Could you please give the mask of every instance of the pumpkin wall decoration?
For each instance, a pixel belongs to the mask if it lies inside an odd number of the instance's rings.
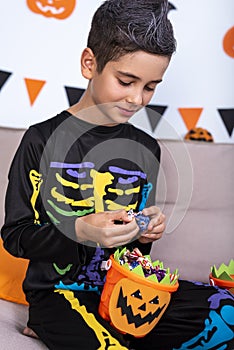
[[[35,13],[40,14],[46,17],[51,17],[62,20],[70,16],[72,13],[74,9],[76,4],[76,0],[68,0],[70,1],[64,0],[27,0],[27,4],[30,10]]]
[[[142,337],[152,330],[159,321],[169,304],[171,297],[171,293],[177,290],[178,286],[178,275],[176,271],[171,275],[169,269],[162,269],[163,265],[158,261],[153,263],[148,256],[143,257],[137,248],[130,255],[138,256],[133,263],[123,263],[122,259],[120,264],[118,260],[127,252],[126,248],[120,252],[118,251],[110,257],[109,269],[106,276],[106,281],[102,293],[99,308],[99,313],[103,318],[111,323],[113,327],[117,329],[122,333],[130,334],[136,337]],[[154,273],[149,273],[149,265],[152,272],[156,269],[163,275],[160,282]],[[147,266],[148,272],[146,277],[145,275],[142,266],[139,262],[139,258]]]
[[[199,127],[195,127],[188,131],[184,137],[185,140],[199,141],[208,142],[214,142],[214,140],[212,134],[207,130],[203,128]]]

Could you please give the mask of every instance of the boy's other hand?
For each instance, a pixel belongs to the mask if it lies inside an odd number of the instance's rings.
[[[108,211],[92,214],[78,218],[75,223],[75,229],[78,242],[92,242],[97,243],[107,248],[111,248],[123,245],[125,245],[136,238],[139,232],[138,226],[135,220],[128,216],[127,212],[123,209],[119,210],[113,211]]]
[[[145,215],[150,217],[150,221],[147,230],[142,233],[139,239],[140,243],[148,243],[153,242],[161,238],[166,226],[166,222],[165,224],[166,219],[165,215],[161,212],[160,208],[156,206],[152,206],[147,208],[143,209],[142,213]]]

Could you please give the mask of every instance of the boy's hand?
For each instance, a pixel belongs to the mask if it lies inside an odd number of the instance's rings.
[[[102,246],[109,248],[116,247],[121,245],[125,245],[137,237],[139,229],[135,221],[130,218],[127,213],[123,208],[122,210],[112,211],[108,211],[92,214],[78,218],[75,223],[75,228],[77,239],[80,243],[89,241],[91,242],[98,243]],[[121,222],[124,224],[115,224]]]
[[[154,206],[153,206],[143,209],[142,213],[147,216],[149,216],[151,220],[150,221],[147,230],[142,233],[139,239],[140,243],[148,243],[152,242],[161,238],[166,226],[165,221],[166,217],[165,216],[158,207]]]

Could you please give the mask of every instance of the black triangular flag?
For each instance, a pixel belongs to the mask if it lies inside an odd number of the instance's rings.
[[[1,89],[8,79],[12,73],[4,71],[0,71],[0,91]]]
[[[146,110],[151,127],[152,131],[154,132],[162,116],[167,108],[167,106],[151,105],[147,105],[146,108]]]
[[[176,10],[176,8],[170,1],[169,3],[169,11],[172,10]]]
[[[79,101],[85,90],[80,88],[69,87],[65,86],[65,88],[67,96],[69,103],[70,107],[71,106]]]
[[[218,111],[228,132],[229,136],[231,137],[234,126],[234,109],[218,109]]]

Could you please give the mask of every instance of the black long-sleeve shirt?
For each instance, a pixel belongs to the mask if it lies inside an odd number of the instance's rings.
[[[100,288],[104,282],[104,274],[100,269],[100,262],[107,259],[113,250],[95,247],[90,244],[81,244],[76,241],[75,230],[75,220],[80,216],[107,210],[114,210],[122,208],[138,211],[155,203],[156,180],[158,172],[160,156],[160,149],[156,140],[150,136],[129,123],[112,126],[96,126],[74,117],[67,110],[46,121],[31,126],[26,132],[16,153],[11,166],[5,206],[5,222],[1,232],[5,248],[14,256],[29,259],[30,261],[24,284],[24,291],[49,288],[85,289],[92,288]],[[142,244],[136,240],[129,247],[138,246],[144,254],[149,253],[151,244]]]

